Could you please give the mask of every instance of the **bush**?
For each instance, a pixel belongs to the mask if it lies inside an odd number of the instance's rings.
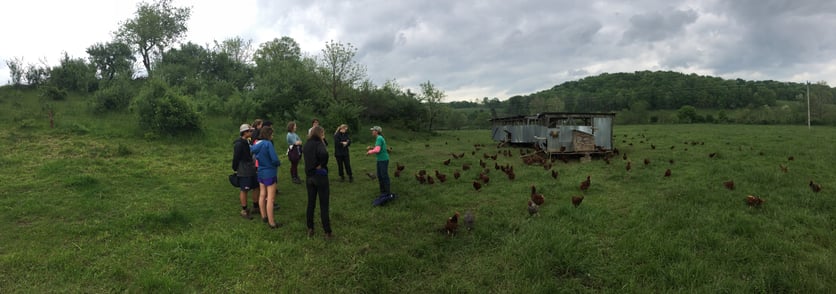
[[[182,95],[173,90],[164,82],[159,80],[153,79],[148,82],[137,98],[135,105],[135,109],[138,115],[140,128],[141,127],[151,132],[159,134],[174,133],[173,134],[194,132],[200,130],[201,120],[195,108],[189,101],[188,97]]]
[[[59,101],[66,100],[66,99],[68,95],[67,91],[61,88],[53,86],[46,86],[42,88],[42,96],[52,100],[55,101]]]
[[[131,87],[128,81],[121,80],[117,80],[106,87],[98,91],[93,95],[92,104],[93,111],[98,113],[112,111],[120,111],[128,108],[133,97]]]

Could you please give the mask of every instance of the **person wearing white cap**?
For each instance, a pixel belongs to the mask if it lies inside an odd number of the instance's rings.
[[[377,164],[377,177],[381,194],[381,196],[391,196],[390,181],[388,173],[389,156],[386,143],[382,133],[382,128],[379,126],[375,126],[370,129],[373,135],[376,139],[375,147],[367,146],[367,155],[372,154],[376,154]]]
[[[247,219],[252,219],[251,213],[247,208],[247,193],[252,192],[253,208],[257,210],[258,206],[259,185],[256,176],[256,169],[252,154],[251,155],[249,140],[254,129],[249,124],[242,124],[239,128],[239,138],[235,140],[233,144],[234,148],[232,163],[232,169],[237,175],[240,189],[239,196],[241,207],[241,216]]]

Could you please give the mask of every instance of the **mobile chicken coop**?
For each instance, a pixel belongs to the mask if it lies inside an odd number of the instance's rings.
[[[493,140],[503,143],[521,145],[532,145],[550,155],[555,154],[572,154],[585,155],[610,153],[613,149],[613,122],[615,113],[579,113],[548,112],[527,116],[514,116],[491,119]]]

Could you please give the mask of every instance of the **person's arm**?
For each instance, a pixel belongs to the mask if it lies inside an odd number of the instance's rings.
[[[373,148],[369,149],[370,150],[366,153],[369,154],[376,154],[380,152],[381,148],[379,145],[377,145]]]

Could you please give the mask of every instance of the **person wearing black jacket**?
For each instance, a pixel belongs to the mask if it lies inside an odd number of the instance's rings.
[[[347,133],[348,127],[346,124],[341,124],[337,129],[334,135],[335,149],[335,157],[337,162],[340,179],[341,182],[345,182],[344,169],[349,178],[349,182],[353,182],[353,174],[351,169],[349,153],[348,147],[351,145],[351,141]]]
[[[332,239],[332,232],[330,224],[329,209],[329,185],[327,164],[329,156],[324,140],[324,129],[319,126],[315,126],[309,134],[307,142],[303,146],[303,153],[305,165],[306,183],[308,198],[306,216],[306,221],[308,236],[311,237],[314,235],[314,220],[313,216],[316,205],[317,194],[319,196],[321,220],[326,239]]]
[[[252,219],[251,213],[247,208],[247,193],[252,191],[253,211],[259,211],[258,199],[259,191],[259,186],[257,181],[255,164],[250,149],[250,137],[254,129],[249,124],[242,124],[239,128],[240,137],[233,142],[234,148],[232,163],[232,169],[236,174],[238,178],[240,189],[239,196],[242,209],[240,213],[243,218]]]

